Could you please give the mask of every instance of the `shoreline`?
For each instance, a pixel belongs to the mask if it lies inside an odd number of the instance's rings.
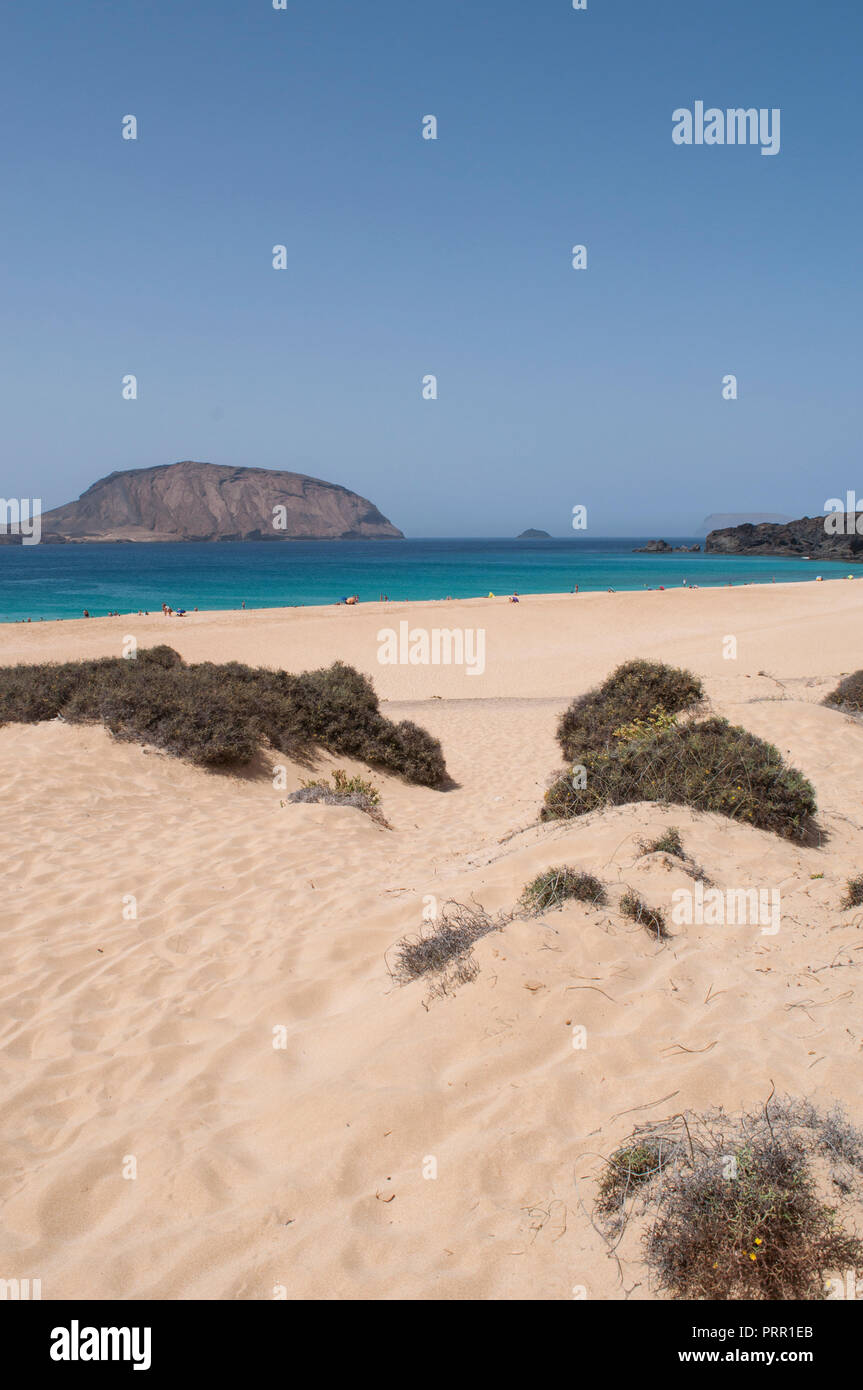
[[[786,679],[822,675],[824,649],[848,653],[835,675],[854,666],[848,638],[863,618],[863,587],[845,579],[698,588],[524,595],[516,606],[507,597],[397,601],[277,608],[200,610],[181,618],[155,613],[0,624],[0,665],[122,656],[130,637],[141,647],[167,643],[189,662],[231,662],[294,671],[318,669],[340,660],[371,676],[380,699],[570,696],[588,688],[622,661],[643,657],[687,667],[712,680],[756,676],[765,668]],[[434,633],[459,633],[465,653],[462,661],[434,657]],[[429,639],[428,659],[412,659],[401,634]],[[735,657],[724,656],[732,637]]]
[[[144,558],[67,562],[55,554],[20,556],[0,565],[0,625],[71,621],[87,613],[101,617],[120,612],[133,617],[146,605],[158,611],[166,600],[173,608],[214,613],[240,610],[242,603],[257,610],[328,609],[346,596],[359,595],[364,606],[381,602],[417,603],[481,601],[492,591],[498,598],[516,591],[522,599],[581,594],[634,593],[686,587],[711,589],[825,582],[857,576],[852,562],[791,557],[754,557],[688,553],[646,554],[612,539],[594,543],[588,550],[553,538],[548,541],[404,542],[395,561],[390,541],[382,550],[375,542],[296,542],[301,555],[294,561],[273,560],[273,546],[249,546],[253,553],[238,557],[238,544],[211,547],[208,560],[202,563],[183,553],[188,547],[170,545],[171,558],[152,563]],[[322,559],[312,558],[312,546],[323,546]]]
[[[211,618],[249,614],[294,614],[302,612],[322,613],[347,607],[363,610],[400,607],[466,605],[508,602],[511,596],[509,590],[496,593],[471,595],[466,597],[358,599],[355,603],[347,604],[343,600],[315,603],[276,605],[242,605],[235,608],[193,608],[182,611],[182,619]],[[710,592],[741,591],[745,589],[804,589],[816,584],[845,586],[850,580],[863,577],[863,569],[860,574],[784,581],[729,581],[723,584],[684,584],[644,586],[639,588],[582,589],[578,591],[516,591],[520,603],[576,599],[583,600],[653,593]],[[40,618],[9,618],[0,620],[0,631],[24,625],[43,625],[94,622],[140,617],[161,619],[165,616],[157,608],[144,611],[132,609],[113,613],[95,613],[87,616]],[[169,616],[178,617],[176,611]]]

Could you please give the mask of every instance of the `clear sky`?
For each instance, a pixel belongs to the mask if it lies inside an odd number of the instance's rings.
[[[362,492],[410,536],[511,535],[531,525],[565,536],[573,504],[586,504],[593,535],[690,534],[710,511],[820,514],[826,498],[863,487],[861,440],[861,0],[590,0],[582,13],[567,0],[289,0],[281,12],[269,0],[5,0],[0,21],[2,138],[2,494],[65,503],[106,472],[188,459],[304,471]],[[671,112],[695,104],[781,109],[781,151],[771,158],[755,147],[674,145]],[[572,270],[572,245],[587,244],[588,269]],[[139,399],[122,400],[122,377],[137,375]],[[722,378],[736,373],[739,399],[722,400]],[[138,118],[138,141],[120,138],[126,114]],[[424,375],[438,376],[438,400],[422,399]],[[273,245],[287,246],[288,269],[272,269]],[[422,117],[437,117],[438,140],[422,139]]]

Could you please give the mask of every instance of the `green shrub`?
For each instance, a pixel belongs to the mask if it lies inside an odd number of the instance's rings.
[[[621,735],[637,721],[664,724],[672,716],[695,706],[704,697],[701,681],[690,672],[647,660],[633,660],[620,666],[598,687],[577,698],[562,715],[558,727],[558,737],[565,757],[569,762],[585,763],[588,754],[605,749],[612,743],[616,732]]]
[[[550,909],[561,908],[566,900],[572,899],[593,905],[600,905],[606,902],[606,894],[602,882],[590,873],[573,870],[564,866],[550,868],[526,885],[519,902],[531,913],[540,913]]]
[[[823,703],[851,713],[863,713],[863,669],[845,677],[834,690],[824,698]]]
[[[342,769],[335,769],[332,774],[335,793],[341,795],[359,794],[365,797],[372,806],[380,803],[380,791],[374,784],[358,775],[350,776]]]
[[[441,743],[410,722],[396,724],[382,716],[371,681],[343,663],[298,675],[235,663],[186,665],[169,646],[143,649],[136,659],[112,658],[91,661],[0,668],[0,722],[35,722],[60,716],[70,722],[102,723],[117,737],[147,743],[204,766],[216,767],[252,761],[263,743],[294,759],[307,757],[315,746],[381,766],[421,785],[440,786],[447,778]]]
[[[794,840],[804,837],[816,808],[814,790],[800,772],[786,766],[777,748],[721,718],[712,719],[679,725],[648,737],[633,739],[588,754],[582,759],[586,770],[586,787],[578,788],[568,774],[558,778],[546,793],[542,819],[566,818],[581,815],[600,807],[644,801],[687,805],[701,811],[716,812]]]

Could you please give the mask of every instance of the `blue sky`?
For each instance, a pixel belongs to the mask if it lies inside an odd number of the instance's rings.
[[[91,0],[85,5],[7,0],[0,25],[3,50],[2,391],[3,496],[42,496],[45,508],[70,500],[106,472],[186,459],[297,470],[344,484],[369,497],[409,535],[511,535],[530,525],[567,535],[572,505],[585,503],[593,535],[690,534],[710,511],[819,514],[827,497],[862,489],[859,67],[863,48],[863,9],[858,0],[590,0],[582,13],[567,0],[289,0],[286,12],[266,0]],[[677,147],[670,138],[674,108],[706,105],[781,108],[781,153],[764,158],[757,147]],[[570,247],[588,245],[588,270],[572,270]],[[722,400],[724,374],[738,375],[739,400]],[[121,399],[124,374],[138,376],[139,400]],[[439,399],[422,400],[424,374],[438,376]],[[439,120],[438,141],[421,139],[423,115]],[[136,115],[139,140],[121,140],[121,120]],[[274,244],[288,247],[288,269],[272,269]]]

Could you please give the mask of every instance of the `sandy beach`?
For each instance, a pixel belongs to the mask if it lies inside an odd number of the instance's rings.
[[[124,639],[173,645],[188,661],[233,660],[300,672],[340,659],[371,675],[389,718],[410,718],[441,739],[454,786],[443,793],[322,753],[317,769],[360,771],[379,786],[388,830],[354,808],[284,803],[308,771],[288,764],[283,787],[266,767],[244,776],[209,773],[96,728],[51,723],[0,728],[4,770],[2,879],[6,909],[0,991],[3,1224],[0,1255],[4,1277],[41,1278],[43,1299],[572,1299],[575,1285],[599,1300],[655,1297],[638,1245],[623,1243],[614,1260],[588,1216],[597,1170],[637,1121],[709,1106],[756,1107],[775,1089],[828,1105],[839,1099],[860,1124],[862,910],[840,910],[846,878],[863,870],[863,725],[819,703],[842,675],[863,666],[863,583],[844,582],[490,599],[90,619],[0,626],[0,664],[122,655]],[[552,825],[537,822],[545,785],[563,765],[554,730],[564,705],[634,656],[685,666],[702,676],[712,709],[773,743],[815,785],[824,844],[808,848],[721,817],[640,803]],[[401,936],[418,930],[429,898],[511,909],[526,882],[550,864],[587,868],[609,884],[609,907],[570,906],[539,919],[514,921],[477,945],[478,977],[448,998],[430,999],[422,984],[394,985],[387,956]],[[640,854],[639,840],[673,823],[717,886],[776,885],[782,892],[782,929],[771,937],[750,926],[680,926],[661,944],[620,916],[615,902],[626,884],[659,905],[690,880],[666,856]],[[454,627],[484,633],[485,668],[379,663],[380,632]],[[587,1047],[573,1048],[574,1026],[587,1028]]]

